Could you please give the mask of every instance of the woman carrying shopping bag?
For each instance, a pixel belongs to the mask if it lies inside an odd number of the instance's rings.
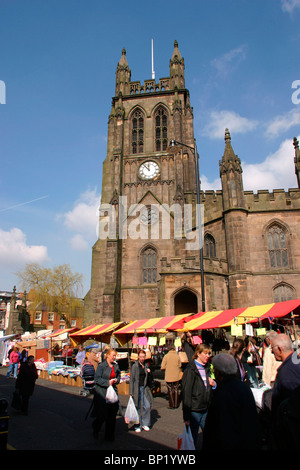
[[[133,398],[139,415],[139,425],[135,429],[136,432],[141,432],[141,430],[148,431],[150,430],[151,418],[151,405],[153,400],[153,396],[150,388],[148,384],[150,383],[149,379],[151,375],[150,369],[148,369],[145,363],[146,353],[143,349],[138,352],[138,359],[133,365],[131,369],[129,393]]]
[[[94,437],[97,438],[103,423],[105,422],[105,440],[114,441],[114,438],[117,413],[119,409],[119,401],[112,402],[107,399],[107,391],[111,385],[118,396],[118,393],[116,385],[120,382],[121,373],[118,365],[115,361],[116,357],[116,351],[113,349],[108,349],[106,356],[106,360],[98,365],[95,375],[95,384],[93,404],[93,408],[91,414],[91,416],[95,418],[93,424]]]

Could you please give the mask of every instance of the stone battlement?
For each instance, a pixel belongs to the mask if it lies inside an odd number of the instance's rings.
[[[291,188],[286,191],[283,189],[275,189],[271,191],[267,190],[258,190],[257,192],[251,191],[244,191],[245,203],[245,209],[251,212],[258,212],[277,210],[296,210],[300,209],[300,189],[296,188]],[[222,190],[209,190],[201,192],[201,202],[205,207],[204,212],[206,221],[216,218],[221,217],[223,210],[223,199]]]
[[[130,93],[131,95],[156,92],[160,92],[171,89],[170,88],[170,80],[168,76],[167,78],[163,78],[159,79],[159,83],[155,83],[155,79],[147,80],[144,81],[144,85],[143,85],[138,81],[130,82]]]

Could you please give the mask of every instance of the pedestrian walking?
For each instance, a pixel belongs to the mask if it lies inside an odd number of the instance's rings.
[[[94,379],[95,383],[93,403],[93,410],[92,408],[91,416],[95,418],[93,424],[94,437],[97,438],[104,421],[105,423],[105,440],[114,441],[115,434],[116,418],[119,408],[119,401],[112,403],[106,401],[108,387],[112,386],[116,394],[118,395],[117,385],[120,381],[121,373],[118,365],[116,361],[116,351],[110,348],[107,352],[105,361],[98,364]]]
[[[170,346],[169,351],[163,358],[161,365],[161,370],[165,370],[165,381],[167,386],[169,403],[168,409],[173,409],[178,408],[179,404],[179,389],[181,381],[182,375],[181,362],[174,346]]]
[[[196,347],[192,362],[188,365],[184,372],[182,380],[182,392],[183,414],[183,418],[186,425],[190,426],[192,435],[194,440],[195,448],[197,441],[199,428],[204,429],[205,422],[209,405],[211,400],[212,392],[212,388],[216,385],[214,380],[212,379],[209,364],[209,360],[212,352],[211,347],[203,343]]]
[[[15,379],[17,378],[18,367],[20,362],[19,348],[15,346],[9,355],[9,366],[7,374],[7,378],[9,378],[12,372]]]
[[[135,428],[135,432],[148,431],[150,430],[151,422],[151,408],[153,397],[150,386],[151,380],[151,370],[145,365],[146,353],[144,350],[139,350],[137,361],[133,365],[131,369],[130,379],[129,394],[133,397],[139,416],[139,424]]]
[[[21,398],[21,410],[24,415],[28,414],[29,399],[33,394],[36,380],[38,379],[38,375],[36,367],[34,361],[34,356],[30,355],[25,362],[22,362],[20,368],[16,382],[16,389],[19,393]]]

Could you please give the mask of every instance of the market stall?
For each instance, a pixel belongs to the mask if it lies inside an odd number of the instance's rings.
[[[47,337],[50,341],[49,347],[49,351],[51,356],[50,360],[55,361],[61,361],[66,363],[66,365],[72,365],[72,349],[69,343],[69,335],[74,332],[79,330],[75,327],[73,328],[65,328],[57,330],[53,332],[49,335]]]
[[[192,318],[182,319],[167,328],[171,331],[180,331],[184,332],[189,331],[230,327],[236,337],[242,330],[242,326],[246,326],[250,324],[258,324],[260,329],[263,325],[269,325],[276,319],[280,318],[288,320],[293,326],[297,321],[300,310],[300,299],[299,299],[242,308],[215,311],[201,312],[192,316]]]
[[[148,361],[154,378],[158,377],[160,373],[160,367],[163,356],[167,349],[169,343],[174,343],[174,334],[168,332],[168,327],[170,327],[177,321],[191,316],[193,314],[185,314],[183,315],[177,315],[132,321],[132,322],[116,331],[114,335],[118,343],[122,346],[127,345],[131,361],[138,360],[138,349],[145,349],[146,353],[146,361]],[[154,380],[154,385],[153,394],[160,394],[160,383]],[[181,341],[178,337],[179,343],[174,345],[179,348],[181,345]],[[128,375],[130,378],[130,363]]]
[[[171,328],[173,324],[179,321],[190,318],[193,314],[184,314],[182,315],[177,315],[148,319],[136,320],[131,322],[125,326],[114,333],[114,336],[120,345],[123,345],[133,340],[135,345],[143,346],[147,346],[148,342],[144,338],[148,339],[148,335],[155,335],[153,340],[150,340],[150,345],[156,345],[157,341],[157,335],[166,335]]]
[[[111,336],[120,328],[125,325],[125,322],[115,322],[111,323],[92,325],[84,328],[69,335],[70,339],[72,340],[73,344],[82,344],[89,339],[92,339],[101,342],[106,343],[110,343]]]

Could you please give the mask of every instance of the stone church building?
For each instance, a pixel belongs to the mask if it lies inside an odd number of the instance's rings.
[[[256,305],[300,297],[300,154],[298,141],[294,138],[295,156],[295,189],[252,192],[243,190],[242,163],[233,149],[229,129],[224,130],[225,138],[224,153],[220,160],[221,191],[202,191],[198,168],[198,157],[194,135],[193,114],[189,93],[185,86],[185,71],[184,60],[175,41],[168,78],[146,80],[143,84],[131,81],[131,73],[124,48],[116,72],[115,95],[112,99],[112,106],[108,121],[107,153],[103,166],[99,237],[92,250],[91,287],[85,298],[85,324],[123,321]],[[203,225],[201,249],[196,249],[188,243],[197,233],[198,201],[204,209],[201,221]],[[191,223],[185,231],[185,207],[191,208]],[[171,147],[172,140],[180,144]]]

